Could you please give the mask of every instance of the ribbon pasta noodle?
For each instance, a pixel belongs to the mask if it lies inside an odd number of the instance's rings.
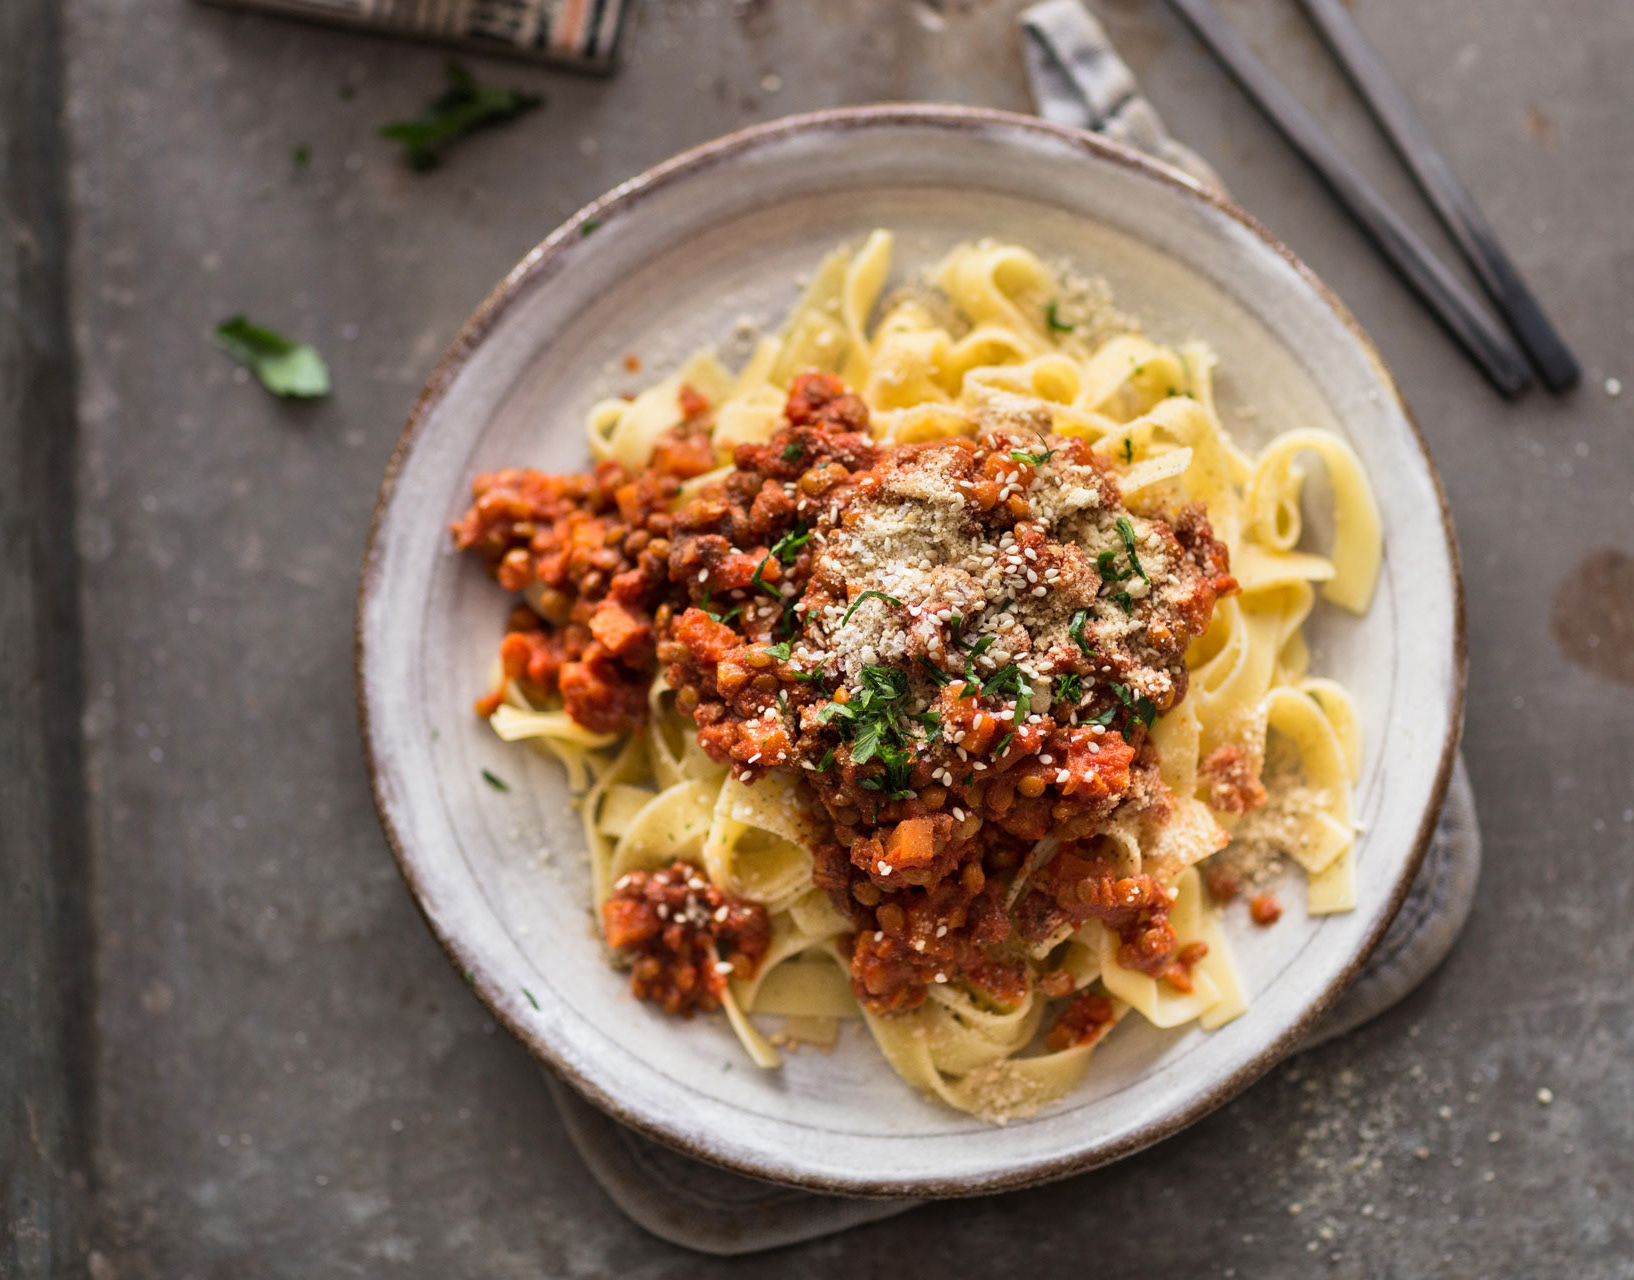
[[[1300,868],[1312,916],[1355,906],[1353,787],[1363,751],[1357,708],[1340,683],[1312,673],[1302,625],[1319,601],[1359,615],[1369,607],[1381,565],[1380,517],[1358,457],[1337,435],[1301,426],[1250,452],[1229,433],[1214,396],[1215,355],[1199,343],[1163,346],[1110,313],[1106,300],[1020,246],[987,240],[957,247],[923,277],[891,288],[892,236],[881,230],[824,258],[780,334],[762,338],[735,374],[707,350],[632,398],[597,403],[586,424],[594,477],[548,477],[522,470],[478,478],[474,508],[454,530],[528,606],[514,614],[485,712],[496,734],[559,758],[577,795],[607,939],[631,962],[632,990],[676,1013],[722,1008],[753,1061],[770,1070],[798,1042],[832,1047],[844,1022],[867,1028],[884,1059],[914,1088],[953,1107],[1000,1122],[1048,1106],[1084,1078],[1097,1043],[1128,1015],[1164,1029],[1221,1027],[1248,1006],[1222,918],[1238,886],[1282,865]],[[1312,461],[1332,499],[1331,537],[1314,546],[1301,512]]]

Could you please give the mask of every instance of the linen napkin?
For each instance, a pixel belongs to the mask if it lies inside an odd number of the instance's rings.
[[[457,45],[478,53],[515,55],[597,71],[611,71],[628,0],[209,0],[217,4],[363,28]]]
[[[744,1254],[816,1238],[911,1209],[917,1201],[851,1199],[789,1189],[715,1168],[640,1136],[597,1110],[567,1085],[545,1073],[574,1146],[604,1190],[632,1221],[669,1242],[712,1255]],[[1481,840],[1470,782],[1460,757],[1430,848],[1406,901],[1358,978],[1295,1052],[1302,1051],[1352,1030],[1388,1009],[1415,988],[1444,959],[1467,919],[1480,869]],[[1028,73],[1039,114],[1052,121],[1097,131],[1155,156],[1217,192],[1225,192],[1217,174],[1192,151],[1171,139],[1098,23],[1077,0],[1047,0],[1024,11],[1021,20]]]

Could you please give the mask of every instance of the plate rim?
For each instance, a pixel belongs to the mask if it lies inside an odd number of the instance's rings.
[[[1022,114],[988,108],[943,104],[877,104],[800,113],[744,128],[689,148],[615,186],[571,215],[511,268],[467,319],[428,376],[394,445],[371,514],[356,595],[353,644],[354,693],[365,768],[383,834],[416,908],[448,958],[499,1024],[541,1064],[607,1114],[650,1139],[717,1167],[804,1190],[871,1198],[955,1198],[1031,1187],[1115,1162],[1177,1133],[1231,1100],[1287,1057],[1354,980],[1397,915],[1426,855],[1448,788],[1462,730],[1467,686],[1468,649],[1463,567],[1445,489],[1419,424],[1372,340],[1336,294],[1288,247],[1238,205],[1150,156],[1095,134]],[[1432,484],[1447,550],[1453,593],[1452,671],[1448,723],[1427,805],[1378,923],[1332,980],[1289,1027],[1238,1068],[1176,1110],[1115,1141],[1093,1145],[1080,1152],[989,1174],[842,1180],[770,1167],[720,1151],[644,1118],[579,1071],[511,1011],[494,981],[452,933],[439,928],[416,864],[391,815],[372,727],[365,672],[369,663],[366,617],[381,573],[381,533],[401,472],[424,426],[471,356],[527,287],[557,268],[575,243],[593,232],[603,213],[637,202],[644,194],[790,136],[913,125],[977,133],[1020,130],[1067,144],[1092,159],[1135,169],[1239,224],[1282,258],[1351,333],[1408,426],[1413,446]]]

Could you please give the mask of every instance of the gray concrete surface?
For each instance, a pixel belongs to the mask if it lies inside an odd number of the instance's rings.
[[[440,82],[439,52],[164,0],[69,0],[66,35],[86,752],[95,945],[92,1132],[88,1251],[57,1274],[119,1277],[882,1275],[1329,1276],[1634,1276],[1634,903],[1634,697],[1628,663],[1593,658],[1634,643],[1634,223],[1634,22],[1624,4],[1356,0],[1356,12],[1580,352],[1590,376],[1573,398],[1499,403],[1158,0],[1095,0],[1154,105],[1351,304],[1397,371],[1442,466],[1465,549],[1472,647],[1467,753],[1488,836],[1487,873],[1470,931],[1446,968],[1390,1017],[1285,1068],[1189,1132],[1123,1165],[1043,1190],[922,1210],[815,1245],[730,1264],[684,1255],[628,1226],[577,1165],[531,1063],[472,1000],[417,918],[378,833],[359,758],[352,709],[350,623],[355,572],[376,483],[407,406],[437,353],[494,280],[565,212],[685,144],[796,109],[887,97],[1026,106],[1010,0],[684,0],[638,4],[623,74],[605,82],[499,63],[485,70],[549,94],[547,110],[472,142],[432,176],[406,173],[373,129],[413,109]],[[1289,0],[1229,0],[1226,11],[1403,204],[1408,189]],[[321,345],[337,376],[334,398],[306,408],[272,402],[209,348],[210,325],[241,308]]]

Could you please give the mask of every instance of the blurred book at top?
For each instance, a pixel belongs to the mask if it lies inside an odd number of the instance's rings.
[[[534,59],[598,72],[612,71],[624,15],[630,0],[209,0],[219,5],[343,25],[436,42],[477,52]]]

